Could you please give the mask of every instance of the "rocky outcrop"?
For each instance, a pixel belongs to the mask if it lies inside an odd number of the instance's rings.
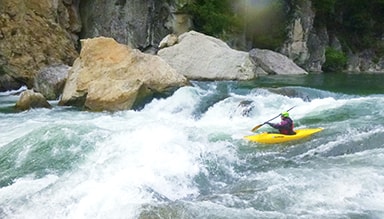
[[[279,53],[268,50],[257,49],[253,49],[249,52],[250,56],[256,65],[261,67],[263,70],[269,74],[289,75],[296,74],[307,74],[307,72],[303,69],[296,65],[292,60],[285,56]]]
[[[319,31],[314,28],[315,13],[312,9],[312,0],[304,0],[302,1],[298,1],[292,10],[292,16],[288,24],[288,33],[287,38],[280,52],[294,61],[294,62],[308,71],[315,72],[321,72],[322,65],[325,61],[325,48],[328,42],[325,28]]]
[[[351,72],[359,72],[384,73],[384,59],[382,55],[376,52],[382,43],[382,39],[378,38],[374,44],[376,48],[370,48],[356,49],[355,43],[348,42],[348,40],[343,39],[343,45],[340,43],[338,37],[342,38],[344,37],[351,38],[356,33],[350,33],[352,36],[347,36],[349,32],[345,32],[343,15],[345,12],[339,10],[343,8],[333,9],[333,18],[329,18],[329,22],[337,23],[340,31],[334,27],[329,31],[326,24],[319,25],[315,25],[316,19],[322,20],[324,15],[319,15],[313,8],[313,4],[314,0],[304,0],[300,1],[294,1],[291,5],[291,15],[288,21],[287,31],[288,33],[286,41],[279,51],[291,59],[300,66],[310,72],[322,72],[322,67],[327,60],[325,54],[327,47],[331,47],[336,50],[346,55],[347,61],[346,66],[340,66],[344,71]],[[371,24],[378,21],[370,20]],[[346,24],[350,27],[351,23]]]
[[[32,90],[27,90],[22,92],[19,99],[16,103],[15,108],[16,110],[23,111],[28,110],[34,108],[51,108],[51,106],[44,97],[41,93],[37,93]]]
[[[61,94],[62,94],[67,77],[70,66],[62,64],[60,65],[55,65],[46,67],[40,70],[37,75],[35,80],[34,87],[35,90],[43,95],[46,99],[50,100],[54,100],[58,99]]]
[[[252,63],[247,52],[239,51],[230,48],[227,44],[220,40],[194,31],[190,31],[179,36],[177,45],[161,49],[157,54],[162,58],[180,73],[190,79],[199,80],[247,80],[255,78],[255,67]]]
[[[91,39],[82,40],[82,49],[80,55],[75,61],[70,71],[59,105],[72,105],[82,107],[92,111],[114,111],[130,109],[155,93],[162,93],[188,84],[187,78],[179,74],[159,57],[154,55],[145,54],[136,49],[133,49],[125,45],[119,44],[111,38],[100,37]]]
[[[173,7],[171,3],[175,1],[158,0],[140,1],[135,0],[113,1],[82,0],[80,3],[80,10],[83,27],[81,35],[82,38],[91,38],[101,36],[114,38],[117,42],[128,45],[132,48],[137,48],[143,51],[153,46],[157,47],[160,41],[168,34],[173,32],[172,27],[174,22],[174,18],[172,13]]]
[[[73,33],[80,31],[80,24],[77,19],[76,7],[74,5],[77,1],[61,0],[56,1],[46,0],[2,0],[0,4],[0,75],[7,75],[7,77],[0,77],[0,80],[7,80],[7,82],[0,81],[0,85],[6,83],[8,88],[15,89],[25,84],[30,88],[33,86],[34,78],[39,70],[47,65],[64,63],[70,65],[78,55],[74,46],[77,39]],[[4,90],[7,86],[2,86],[0,90]],[[11,84],[9,80],[12,80]]]
[[[349,72],[359,72],[380,73],[384,73],[384,57],[378,58],[373,49],[367,49],[357,53],[352,53],[352,52],[348,50],[347,55],[348,58],[346,70]]]

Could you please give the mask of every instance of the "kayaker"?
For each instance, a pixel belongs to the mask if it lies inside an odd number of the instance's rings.
[[[288,112],[285,112],[281,113],[281,122],[279,123],[273,123],[267,122],[265,123],[276,129],[278,129],[281,134],[292,135],[296,134],[293,129],[294,129],[294,125],[293,120],[289,117],[289,113]]]

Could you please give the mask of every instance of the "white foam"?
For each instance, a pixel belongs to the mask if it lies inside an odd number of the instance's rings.
[[[0,189],[0,206],[6,214],[13,218],[136,218],[142,204],[147,204],[177,201],[199,196],[199,190],[194,180],[199,173],[212,180],[206,163],[212,162],[232,178],[246,180],[250,183],[259,182],[267,189],[260,190],[256,186],[254,197],[261,194],[276,200],[288,199],[286,203],[295,203],[282,210],[291,215],[302,214],[325,216],[330,213],[342,214],[351,211],[380,211],[384,198],[381,186],[384,182],[381,162],[347,164],[340,161],[354,161],[355,157],[342,157],[326,160],[334,163],[322,163],[321,159],[316,160],[315,154],[328,152],[341,144],[363,140],[379,133],[383,126],[376,124],[363,132],[359,129],[348,129],[339,135],[328,134],[345,127],[348,122],[360,121],[360,117],[338,121],[330,121],[315,147],[310,143],[309,150],[292,158],[300,161],[307,157],[315,157],[312,162],[292,167],[277,166],[265,171],[250,170],[246,173],[238,173],[235,167],[242,164],[253,165],[249,160],[281,156],[281,150],[260,151],[256,146],[244,160],[239,154],[238,147],[248,147],[238,140],[249,134],[251,128],[294,106],[290,113],[295,120],[314,116],[321,119],[324,114],[356,104],[364,104],[371,101],[381,101],[377,97],[338,99],[331,97],[319,98],[306,102],[299,98],[294,98],[266,92],[252,92],[246,95],[232,94],[211,106],[197,118],[193,115],[203,99],[213,90],[214,86],[206,91],[199,88],[187,87],[178,90],[173,96],[165,99],[154,100],[141,111],[127,111],[115,113],[94,113],[59,110],[38,110],[12,115],[1,128],[0,145],[4,146],[17,139],[22,138],[32,131],[47,127],[66,126],[64,131],[73,131],[70,127],[87,127],[91,130],[82,137],[84,141],[95,142],[87,152],[74,149],[73,153],[81,154],[84,159],[70,170],[53,175],[48,174],[40,179],[21,177],[14,184]],[[239,103],[244,100],[252,100],[253,108],[247,116],[238,111]],[[219,180],[211,183],[221,188],[229,188],[232,181]],[[236,198],[228,189],[225,197],[228,202]],[[369,153],[354,153],[367,159],[375,152]],[[381,102],[374,114],[380,116]],[[247,206],[251,215],[259,212]],[[219,203],[217,209],[230,209]],[[26,156],[25,151],[19,157]],[[87,138],[97,138],[92,141]],[[350,138],[351,133],[355,139]]]

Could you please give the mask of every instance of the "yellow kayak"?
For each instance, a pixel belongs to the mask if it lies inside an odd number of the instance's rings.
[[[246,136],[244,138],[250,141],[254,142],[270,144],[276,143],[280,143],[297,140],[304,138],[321,131],[324,129],[322,128],[313,128],[311,129],[301,129],[295,130],[296,134],[294,135],[287,135],[275,133],[263,133],[254,135]]]

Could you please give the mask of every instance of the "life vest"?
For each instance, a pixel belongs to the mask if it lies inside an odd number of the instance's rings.
[[[294,124],[291,118],[287,117],[286,116],[283,120],[287,123],[286,124],[280,127],[279,131],[281,134],[292,135],[297,134],[294,131]]]

